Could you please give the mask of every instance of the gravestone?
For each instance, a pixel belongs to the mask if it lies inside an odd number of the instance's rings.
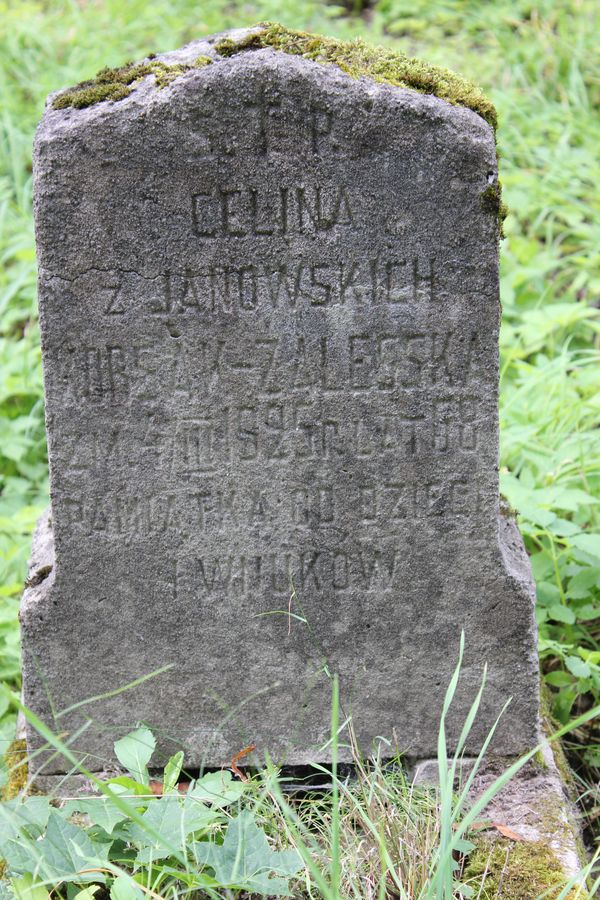
[[[435,754],[440,709],[465,630],[466,652],[448,738],[454,743],[488,664],[487,686],[467,751],[477,751],[508,697],[513,699],[493,741],[497,753],[516,755],[538,739],[537,668],[532,586],[525,552],[513,521],[500,513],[498,482],[498,192],[494,130],[473,104],[346,73],[337,64],[298,56],[298,44],[268,46],[268,31],[261,27],[211,38],[50,97],[36,138],[35,202],[51,492],[51,520],[41,523],[22,610],[25,703],[52,728],[73,735],[89,715],[92,721],[73,744],[92,768],[102,767],[116,738],[142,720],[155,729],[162,757],[182,745],[188,766],[221,765],[250,742],[287,765],[328,758],[331,674],[339,673],[343,716],[352,716],[358,741],[367,752],[381,736],[415,759]],[[123,692],[117,690],[162,667],[171,668]],[[60,771],[65,764],[52,759],[45,771]],[[102,699],[56,715],[99,694]],[[31,749],[43,742],[30,730]]]

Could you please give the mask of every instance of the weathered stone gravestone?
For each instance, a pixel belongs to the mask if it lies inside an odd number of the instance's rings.
[[[344,715],[350,715],[364,750],[382,735],[415,758],[434,755],[441,702],[457,657],[461,628],[466,634],[466,657],[452,725],[454,741],[488,663],[488,685],[468,749],[477,751],[507,698],[514,698],[493,744],[499,753],[519,753],[537,739],[537,671],[532,589],[526,557],[514,524],[498,513],[498,198],[495,144],[489,105],[460,80],[394,57],[258,28],[209,39],[51,97],[38,132],[35,159],[37,243],[52,494],[51,524],[40,525],[32,579],[23,604],[25,703],[53,727],[72,732],[90,715],[94,721],[73,744],[101,767],[116,737],[141,719],[154,728],[165,753],[181,742],[189,765],[221,764],[249,742],[289,765],[327,757],[330,710],[329,673],[340,673]],[[173,668],[142,684],[54,719],[53,714],[169,665]],[[397,65],[396,81],[426,89],[427,94],[377,80]],[[338,50],[354,76],[334,64]]]

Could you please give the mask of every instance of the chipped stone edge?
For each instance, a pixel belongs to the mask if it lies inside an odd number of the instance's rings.
[[[554,855],[564,875],[565,882],[572,879],[585,890],[585,881],[580,874],[588,862],[585,856],[579,813],[560,772],[550,743],[546,739],[542,744],[540,754],[525,765],[479,814],[478,820],[486,820],[506,827],[523,838],[525,847],[529,843],[541,845]],[[515,760],[511,759],[487,759],[480,764],[468,794],[467,804],[472,805]],[[439,783],[437,758],[417,761],[410,772],[413,783],[420,786],[434,786]],[[457,786],[462,785],[472,773],[477,760],[464,757],[457,765]],[[481,834],[491,843],[507,845],[510,840],[490,824],[490,829]]]
[[[56,575],[55,549],[51,508],[48,508],[39,518],[33,533],[28,572],[19,608],[19,620],[22,634],[26,631],[29,622],[35,614],[37,606],[44,607],[52,589]],[[29,670],[37,668],[35,659],[27,660],[26,641],[23,641],[23,659],[22,663],[23,683],[23,696],[26,696],[26,684]],[[29,739],[29,730],[24,715],[20,711],[17,722],[17,737],[24,737],[27,741],[28,754],[32,751]]]
[[[33,532],[28,572],[25,582],[19,610],[19,619],[22,627],[34,612],[36,607],[50,591],[55,581],[56,567],[54,537],[53,533],[51,509],[49,508],[40,516]]]
[[[26,630],[29,622],[34,616],[38,607],[44,607],[54,585],[56,574],[55,548],[51,508],[48,508],[39,518],[33,533],[28,572],[19,608],[19,619],[22,635]],[[23,682],[23,694],[26,694],[25,685],[30,667],[37,668],[35,659],[27,660],[26,641],[23,641],[23,658],[22,662]],[[19,714],[18,729],[23,732],[23,737],[28,729],[23,715]]]

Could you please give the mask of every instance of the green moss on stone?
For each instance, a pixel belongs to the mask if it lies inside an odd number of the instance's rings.
[[[505,518],[514,520],[516,523],[518,515],[518,510],[511,506],[511,505],[507,498],[501,493],[500,494],[499,511],[501,516]]]
[[[28,774],[28,763],[26,743],[23,739],[15,739],[9,746],[4,755],[4,759],[8,772],[8,778],[2,790],[2,794],[1,799],[5,801],[13,799],[19,795],[25,788],[27,784]]]
[[[60,109],[68,107],[83,108],[105,100],[117,101],[126,97],[132,92],[128,86],[119,83],[111,84],[97,84],[93,82],[84,82],[74,88],[59,95],[53,102],[53,109]]]
[[[359,39],[351,41],[343,41],[308,33],[289,30],[276,23],[261,23],[260,27],[238,39],[224,38],[214,46],[221,56],[229,57],[241,52],[266,48],[270,48],[325,64],[333,64],[354,78],[366,77],[370,79],[427,94],[432,94],[454,105],[467,107],[478,114],[495,129],[497,122],[497,115],[494,105],[475,85],[458,75],[447,70],[383,47],[372,46]]]
[[[531,900],[542,895],[550,897],[558,896],[559,890],[567,882],[567,877],[558,859],[549,847],[540,842],[513,843],[491,839],[481,839],[477,847],[470,855],[461,880],[474,889],[476,895],[483,900],[495,900],[499,897],[505,897],[509,900]],[[572,890],[565,896],[565,900],[573,900],[577,896],[582,900],[586,895]],[[552,892],[553,887],[557,889],[556,894]]]
[[[133,89],[133,85],[148,75],[153,75],[158,88],[166,87],[176,78],[193,69],[201,68],[213,62],[208,56],[199,56],[192,65],[184,64],[169,65],[151,56],[147,62],[135,63],[128,63],[121,67],[101,69],[93,80],[84,81],[58,95],[53,102],[53,109],[61,109],[69,107],[81,109],[106,100],[119,101],[130,95]]]
[[[502,186],[499,181],[489,185],[480,195],[481,204],[483,209],[497,216],[499,237],[504,238],[504,222],[508,213],[508,208],[502,200]]]
[[[554,761],[566,789],[572,802],[576,804],[578,799],[577,787],[574,773],[570,766],[565,753],[562,741],[556,740],[551,743],[551,751],[553,755]],[[542,680],[540,686],[540,716],[544,733],[549,736],[561,727],[562,723],[555,719],[552,713],[552,693],[548,685]]]

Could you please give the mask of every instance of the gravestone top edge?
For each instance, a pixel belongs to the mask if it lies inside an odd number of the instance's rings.
[[[149,55],[140,61],[100,70],[94,78],[49,94],[45,111],[81,111],[99,107],[114,110],[133,95],[146,97],[182,78],[189,77],[216,63],[261,51],[283,57],[300,59],[325,71],[333,69],[354,81],[365,80],[419,96],[442,101],[445,105],[474,112],[495,131],[497,115],[494,105],[478,86],[452,71],[388,48],[371,44],[360,39],[345,41],[310,33],[290,30],[276,23],[262,23],[253,26],[221,32],[194,41],[177,50]]]

